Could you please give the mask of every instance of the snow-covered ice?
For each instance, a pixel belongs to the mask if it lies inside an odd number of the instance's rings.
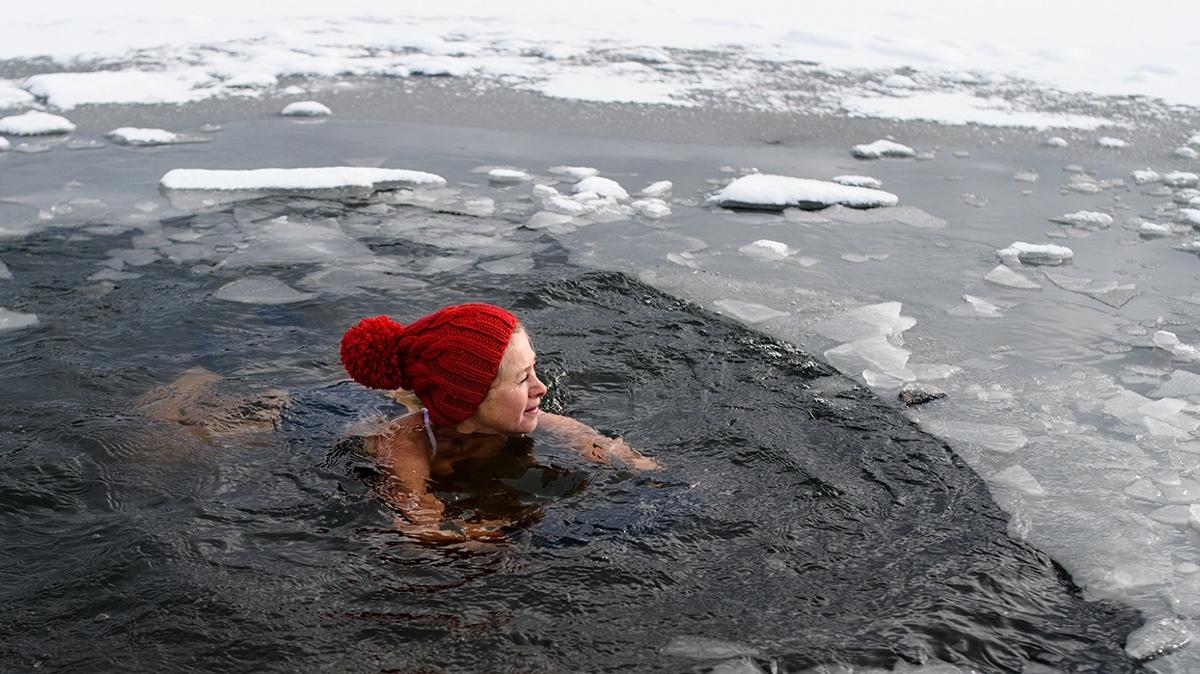
[[[1200,175],[1193,172],[1183,171],[1172,171],[1162,176],[1161,180],[1164,185],[1175,188],[1181,188],[1196,187],[1200,182]]]
[[[332,110],[326,105],[317,101],[308,100],[289,103],[281,110],[280,114],[284,116],[307,117],[320,117],[332,115]]]
[[[885,157],[908,158],[915,156],[916,152],[913,148],[887,139],[880,139],[871,143],[856,145],[850,149],[852,156],[861,159],[876,159]]]
[[[709,198],[711,202],[723,207],[780,210],[790,207],[812,210],[822,209],[837,204],[858,208],[871,208],[893,206],[900,201],[896,195],[879,190],[841,185],[826,181],[767,174],[752,174],[737,179]]]
[[[1005,248],[996,250],[1000,258],[1019,260],[1022,264],[1039,265],[1060,265],[1072,260],[1074,253],[1070,248],[1054,244],[1034,244],[1018,241]]]
[[[21,136],[28,136],[62,134],[69,133],[75,130],[76,126],[65,117],[35,110],[31,110],[24,113],[0,118],[0,133]]]
[[[850,115],[902,120],[924,120],[950,125],[978,124],[988,126],[1021,127],[1037,129],[1072,128],[1089,130],[1112,125],[1112,120],[1088,115],[1056,113],[1020,109],[1008,100],[996,97],[982,97],[963,92],[924,92],[908,96],[870,96],[856,95],[843,98],[842,105]]]
[[[288,169],[271,168],[239,170],[187,169],[172,169],[159,180],[162,187],[169,190],[313,190],[355,187],[374,189],[385,189],[403,186],[445,186],[445,179],[434,174],[412,170],[363,167],[320,167]]]
[[[1049,218],[1052,222],[1085,228],[1107,228],[1113,224],[1113,219],[1111,215],[1095,211],[1081,210],[1079,211]]]
[[[153,128],[121,127],[108,132],[106,136],[115,143],[120,145],[143,146],[150,146],[176,144],[184,142],[195,142],[199,139],[189,137],[162,129]]]
[[[1097,139],[1097,145],[1102,148],[1109,149],[1118,149],[1125,148],[1128,144],[1128,142],[1119,138],[1108,136],[1102,136]]]
[[[621,200],[628,199],[630,194],[618,183],[614,180],[598,176],[588,176],[577,182],[573,188],[573,193],[578,194],[588,192],[592,192],[601,196]]]
[[[652,183],[641,190],[641,195],[646,197],[657,198],[661,198],[669,194],[673,190],[673,181],[663,180]]]
[[[1045,140],[1044,144],[1050,147],[1061,148],[1069,147],[1069,142],[1065,139],[1059,136],[1051,136]]]
[[[841,185],[874,189],[878,189],[882,187],[883,181],[873,177],[860,175],[840,175],[832,178],[831,181]]]
[[[501,168],[495,168],[488,171],[487,175],[490,182],[500,184],[520,183],[529,181],[533,178],[526,172],[521,170]]]
[[[575,166],[560,166],[551,166],[549,170],[551,174],[564,176],[574,181],[578,181],[585,178],[598,175],[599,171],[593,167]]]
[[[777,241],[765,239],[761,239],[739,247],[739,251],[748,256],[757,259],[768,261],[776,261],[785,259],[794,253],[787,244]]]
[[[82,72],[62,72],[33,75],[24,81],[23,87],[59,110],[69,110],[81,105],[116,104],[176,104],[202,100],[220,92],[219,85],[209,74],[198,68],[184,66],[169,71],[105,70]]]

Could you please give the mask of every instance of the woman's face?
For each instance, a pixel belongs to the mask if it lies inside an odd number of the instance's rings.
[[[540,401],[548,389],[535,374],[536,355],[524,330],[517,330],[513,334],[502,358],[498,372],[485,399],[471,418],[464,422],[464,431],[471,432],[508,435],[520,435],[532,432],[538,423]]]

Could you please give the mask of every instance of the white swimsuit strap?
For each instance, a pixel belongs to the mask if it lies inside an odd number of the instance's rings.
[[[428,411],[426,408],[422,408],[424,426],[432,448],[431,454],[431,458],[436,455],[438,448],[437,443],[430,420]]]

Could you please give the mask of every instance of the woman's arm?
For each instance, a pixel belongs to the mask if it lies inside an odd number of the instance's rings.
[[[591,427],[570,417],[544,412],[539,416],[539,427],[568,442],[586,458],[602,463],[607,463],[613,459],[627,464],[636,469],[643,470],[657,470],[663,468],[659,463],[635,450],[622,439],[604,436]]]
[[[430,474],[429,450],[421,439],[404,432],[368,437],[367,449],[375,454],[389,470],[386,482],[375,489],[380,498],[398,510],[400,514],[393,519],[397,530],[424,542],[451,542],[467,540],[501,540],[505,537],[497,524],[449,521],[443,518],[445,507],[441,500],[428,489]]]

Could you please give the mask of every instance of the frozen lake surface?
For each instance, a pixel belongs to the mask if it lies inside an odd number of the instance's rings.
[[[1008,533],[1052,555],[1089,599],[1112,600],[1141,611],[1147,622],[1126,643],[1127,654],[1157,672],[1200,670],[1200,648],[1190,645],[1200,617],[1200,346],[1197,250],[1200,114],[1176,102],[1032,89],[1022,80],[890,69],[875,62],[840,71],[731,57],[680,44],[675,51],[605,52],[563,63],[543,53],[516,71],[529,48],[495,38],[472,52],[422,43],[402,44],[404,75],[380,73],[380,53],[330,48],[317,56],[337,63],[326,73],[274,65],[252,79],[243,58],[226,77],[172,75],[175,89],[146,74],[25,79],[62,68],[39,60],[4,62],[0,117],[48,106],[55,115],[9,120],[0,161],[0,335],[25,364],[58,338],[84,330],[93,311],[112,323],[123,304],[146,296],[146,281],[189,301],[243,307],[250,317],[270,306],[317,312],[325,302],[412,301],[455,272],[469,277],[472,291],[528,284],[545,265],[546,250],[563,251],[572,267],[618,271],[822,357],[948,445],[980,476],[1009,519]],[[398,169],[447,181],[380,192],[358,171],[321,183],[236,184],[239,190],[160,190],[160,181],[173,169],[316,168]],[[240,375],[267,386],[280,370],[292,384],[314,385],[313,368],[336,378],[327,363],[281,358]],[[842,188],[895,194],[899,205],[862,209],[816,203],[845,193]],[[180,347],[160,373],[118,374],[125,397],[189,365]],[[742,190],[732,211],[710,199],[743,176],[764,200],[759,211]],[[42,399],[53,407],[76,376],[69,368],[51,373]],[[284,106],[304,100],[329,107],[331,116],[283,117]],[[90,105],[142,101],[151,92],[178,93],[185,106]],[[881,141],[897,156],[858,160],[851,149]],[[420,247],[420,256],[380,254],[378,240]],[[1141,72],[1171,79],[1172,56],[1161,55]],[[287,218],[252,198],[270,194],[291,200]],[[101,65],[138,70],[120,49]],[[45,278],[47,261],[78,276]],[[761,183],[757,173],[816,182]],[[607,82],[621,84],[620,95],[597,98]],[[935,118],[950,126],[876,118]],[[900,393],[933,401],[907,409]],[[195,343],[195,353],[220,352],[212,343]],[[321,201],[369,209],[359,215]]]

